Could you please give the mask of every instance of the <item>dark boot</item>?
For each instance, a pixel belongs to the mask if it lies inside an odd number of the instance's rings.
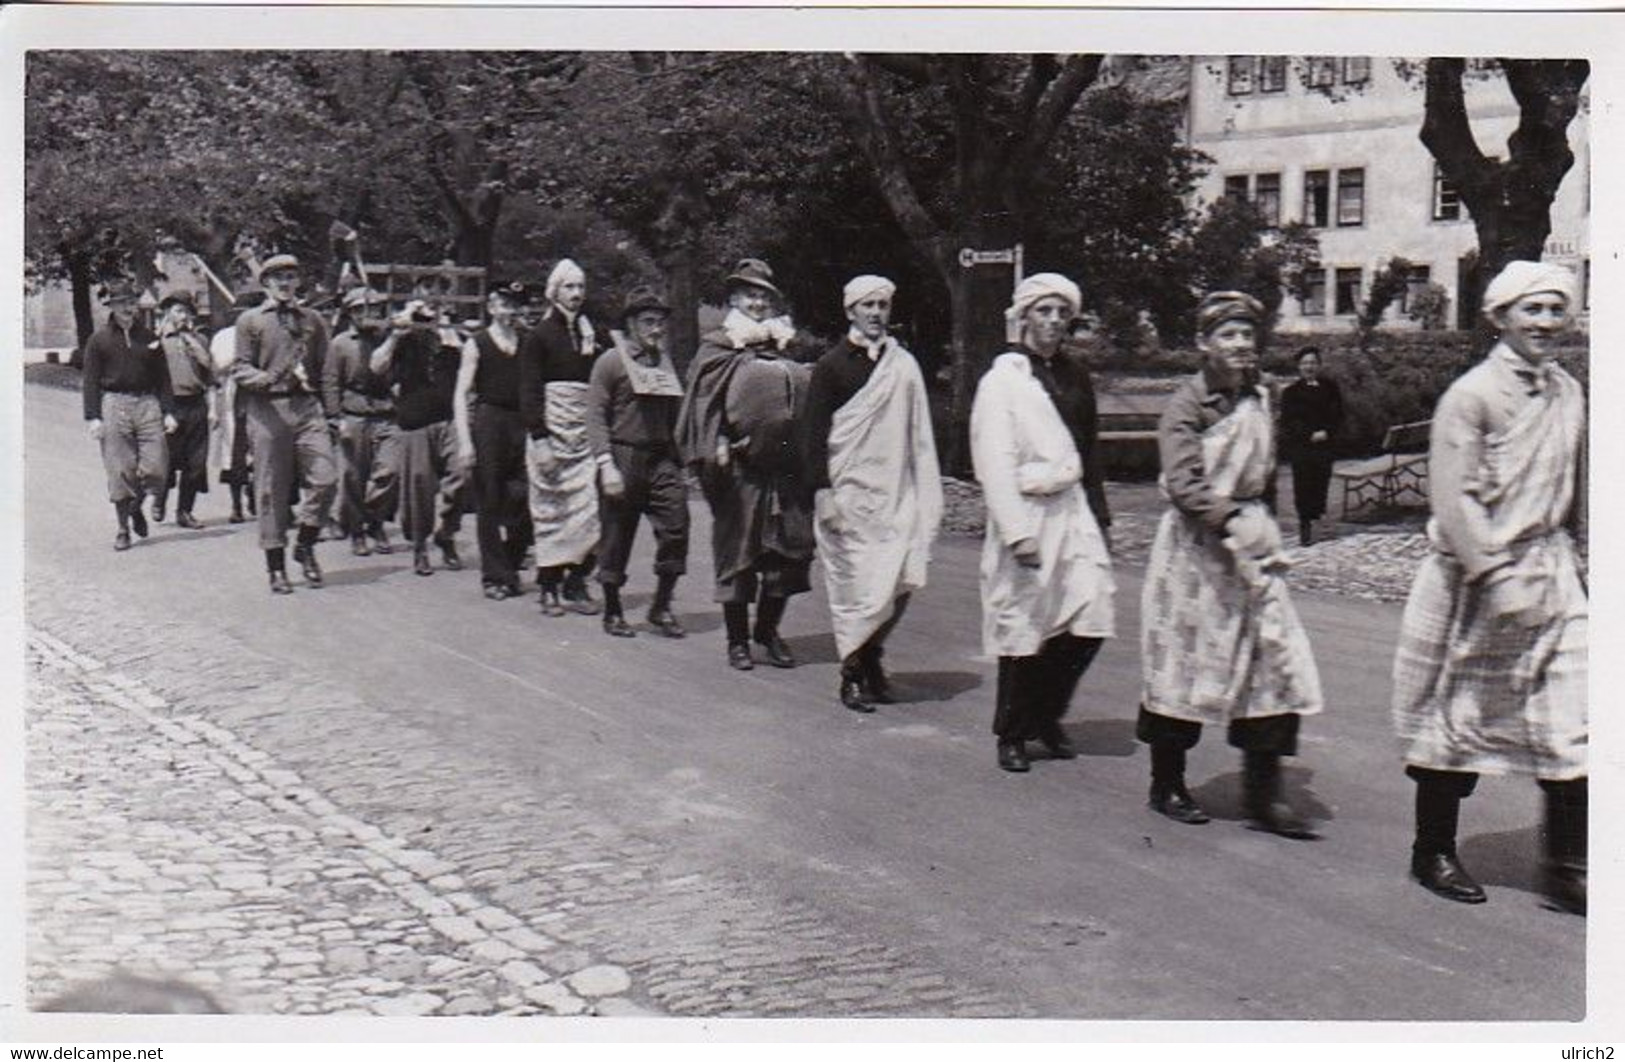
[[[351,547],[353,555],[360,557],[369,556],[372,552],[372,548],[367,539],[365,533],[359,531],[351,536]]]
[[[162,523],[165,518],[169,491],[165,490],[155,495],[153,500],[151,518],[154,523]]]
[[[625,620],[620,596],[620,587],[605,584],[603,588],[604,599],[603,628],[607,634],[617,637],[635,637],[635,632]]]
[[[1551,909],[1581,915],[1586,915],[1588,856],[1588,779],[1581,778],[1562,782],[1541,781],[1546,803],[1545,862],[1543,869],[1543,889]]]
[[[999,739],[997,747],[997,757],[1000,768],[1011,773],[1023,773],[1030,770],[1030,761],[1027,755],[1024,740]]]
[[[1209,816],[1194,800],[1186,788],[1185,780],[1186,750],[1170,742],[1156,741],[1151,744],[1152,780],[1148,805],[1154,811],[1177,822],[1195,825],[1210,822]]]
[[[284,595],[293,593],[293,588],[288,579],[285,568],[285,550],[281,547],[266,550],[266,564],[268,573],[270,590],[273,594]]]
[[[658,578],[658,585],[647,615],[648,622],[659,630],[664,636],[672,638],[683,638],[686,632],[671,610],[671,605],[678,576],[673,574],[661,574]]]
[[[369,532],[374,541],[373,551],[382,555],[390,555],[393,551],[393,546],[382,521],[372,524]]]
[[[1282,797],[1280,754],[1248,750],[1244,754],[1243,786],[1244,803],[1249,828],[1292,839],[1306,840],[1318,837]]]
[[[1299,522],[1299,530],[1300,544],[1306,547],[1312,544],[1313,540],[1313,520],[1301,519]]]
[[[315,556],[315,544],[321,533],[321,529],[317,527],[300,526],[294,551],[294,559],[301,565],[303,577],[308,585],[314,589],[323,586],[323,574]]]
[[[764,596],[759,601],[753,640],[763,648],[771,665],[780,668],[794,668],[796,664],[793,654],[779,634],[779,625],[787,605],[787,598]]]
[[[149,527],[145,516],[142,511],[143,495],[138,495],[126,502],[127,510],[131,527],[137,537],[145,539],[149,534]]]
[[[754,666],[749,645],[749,610],[747,604],[730,602],[723,605],[724,620],[728,647],[727,653],[729,665],[737,670],[752,670]]]
[[[243,488],[241,484],[233,483],[228,485],[231,498],[231,510],[228,522],[235,523],[242,523],[246,521],[243,508]]]
[[[875,708],[866,695],[866,687],[861,649],[844,660],[841,669],[838,697],[843,705],[852,711],[864,714],[874,713]]]
[[[896,700],[895,693],[882,664],[883,648],[878,645],[871,645],[859,651],[862,681],[869,700],[877,704],[893,704]]]
[[[574,565],[568,568],[564,577],[562,589],[562,602],[565,608],[582,615],[597,615],[601,610],[601,605],[591,596],[582,566]]]
[[[461,570],[463,566],[454,538],[437,538],[435,543],[441,552],[444,567],[448,570],[454,571]]]
[[[132,544],[129,527],[129,507],[127,501],[114,502],[118,526],[118,530],[115,537],[114,550],[123,551],[130,549]]]
[[[1426,889],[1453,901],[1469,904],[1484,903],[1487,898],[1485,892],[1460,863],[1456,850],[1460,802],[1471,789],[1473,776],[1452,772],[1438,772],[1413,769],[1409,772],[1417,782],[1415,808],[1416,832],[1411,861],[1411,875]]]

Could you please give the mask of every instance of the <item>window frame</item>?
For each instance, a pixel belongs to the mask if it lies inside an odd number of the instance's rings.
[[[1330,316],[1357,316],[1360,311],[1360,303],[1364,293],[1364,276],[1365,270],[1363,266],[1332,266]],[[1355,274],[1355,284],[1351,309],[1345,311],[1339,308],[1341,300],[1342,286],[1345,274]]]
[[[1308,56],[1307,61],[1307,68],[1305,76],[1305,84],[1312,88],[1331,88],[1337,84],[1340,63],[1337,56]]]
[[[1305,286],[1308,293],[1300,302],[1300,315],[1308,317],[1323,317],[1330,316],[1331,303],[1327,297],[1330,287],[1330,268],[1322,266],[1308,272]],[[1318,288],[1318,307],[1314,295]]]
[[[1227,56],[1226,82],[1227,96],[1244,96],[1254,94],[1257,86],[1258,56]]]
[[[1357,166],[1341,167],[1336,170],[1332,205],[1334,228],[1359,228],[1365,226],[1367,213],[1366,209],[1367,197],[1366,166]],[[1345,179],[1348,174],[1359,174],[1358,185],[1350,184],[1350,188],[1358,187],[1359,192],[1358,205],[1359,203],[1358,219],[1353,221],[1345,221],[1343,207],[1344,199]]]
[[[1371,56],[1344,56],[1341,65],[1342,80],[1344,84],[1363,84],[1370,81],[1372,69]],[[1363,64],[1358,66],[1354,64]]]
[[[1264,55],[1258,57],[1256,85],[1258,94],[1281,95],[1286,92],[1289,73],[1288,56]],[[1271,78],[1272,73],[1278,76]]]
[[[1303,170],[1303,189],[1302,222],[1310,228],[1323,229],[1332,228],[1333,208],[1333,190],[1335,186],[1335,169],[1330,167],[1310,169]],[[1324,187],[1325,194],[1323,219],[1317,222],[1313,218],[1310,201],[1311,179],[1313,175],[1323,175],[1325,180]]]
[[[1269,228],[1276,229],[1282,225],[1283,192],[1283,175],[1280,170],[1256,173],[1251,175],[1251,193],[1249,201],[1259,210]],[[1273,195],[1273,211],[1264,211],[1261,204],[1262,191],[1259,183],[1265,178],[1272,178],[1274,182]]]
[[[1439,163],[1435,160],[1433,187],[1432,220],[1436,222],[1457,222],[1463,220],[1466,205],[1461,201],[1460,190],[1444,174]],[[1455,212],[1448,215],[1444,214],[1445,205],[1445,196],[1447,192],[1454,200],[1449,204]]]
[[[1401,313],[1408,314],[1411,308],[1411,301],[1413,290],[1424,288],[1432,282],[1431,271],[1431,264],[1423,263],[1412,263],[1409,271],[1406,276],[1406,282],[1399,295],[1398,302],[1398,308]]]

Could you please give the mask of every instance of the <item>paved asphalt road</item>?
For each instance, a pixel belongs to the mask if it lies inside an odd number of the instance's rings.
[[[407,555],[353,559],[341,543],[323,544],[329,587],[278,599],[267,594],[252,525],[225,524],[226,497],[218,485],[199,507],[208,528],[181,534],[169,523],[124,556],[111,551],[113,522],[95,446],[84,436],[76,394],[26,387],[27,576],[96,581],[109,607],[166,615],[216,630],[222,653],[242,643],[316,682],[335,683],[463,756],[524,781],[540,800],[566,785],[598,818],[730,875],[759,899],[811,907],[861,938],[926,956],[947,978],[989,985],[1043,1017],[1181,1019],[1575,1020],[1584,1013],[1585,921],[1543,910],[1536,894],[1538,791],[1527,779],[1489,779],[1466,806],[1462,856],[1490,890],[1489,904],[1467,908],[1437,899],[1406,881],[1411,790],[1396,761],[1386,708],[1398,608],[1310,593],[1297,599],[1316,646],[1330,709],[1306,724],[1303,751],[1288,771],[1292,796],[1323,821],[1324,840],[1301,844],[1249,832],[1238,823],[1239,755],[1211,730],[1190,759],[1192,789],[1217,820],[1199,829],[1167,823],[1144,808],[1148,759],[1131,734],[1137,687],[1138,570],[1119,570],[1119,632],[1082,683],[1067,724],[1084,755],[1015,776],[996,770],[990,732],[993,663],[979,652],[975,541],[942,541],[926,588],[892,641],[888,661],[907,702],[861,718],[838,706],[833,643],[820,591],[792,603],[785,629],[804,666],[739,674],[726,669],[718,615],[709,602],[708,524],[696,498],[693,570],[678,592],[688,640],[605,638],[593,619],[544,619],[531,602],[487,603],[474,570],[415,578]],[[640,620],[650,582],[647,536],[634,560],[630,611]],[[307,771],[294,747],[299,718],[290,705],[288,757]],[[473,555],[471,519],[461,539]]]

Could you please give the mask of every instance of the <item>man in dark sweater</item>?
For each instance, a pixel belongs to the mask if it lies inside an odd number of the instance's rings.
[[[528,480],[525,462],[526,432],[520,408],[518,315],[526,299],[522,284],[495,285],[486,300],[491,324],[464,341],[453,404],[459,459],[465,468],[471,467],[484,596],[497,602],[522,595],[519,570],[532,539],[528,502]]]
[[[166,485],[168,470],[167,434],[176,428],[168,369],[162,353],[136,322],[137,290],[131,284],[119,284],[108,291],[109,321],[89,339],[84,352],[83,381],[83,407],[91,438],[100,442],[110,499],[116,509],[118,525],[114,548],[121,551],[131,548],[130,529],[144,539],[150,531],[140,505],[147,492],[157,497]]]
[[[388,378],[393,386],[396,424],[398,429],[397,476],[400,486],[400,526],[414,549],[414,569],[420,577],[434,574],[428,551],[431,538],[441,551],[444,564],[450,571],[462,568],[454,540],[461,523],[461,495],[467,472],[458,458],[452,412],[455,383],[461,357],[460,349],[448,341],[450,333],[442,330],[434,310],[416,299],[392,320],[390,334],[370,355],[371,372]]]
[[[604,628],[612,636],[631,637],[634,632],[624,619],[619,590],[626,581],[626,567],[641,516],[647,516],[656,539],[655,571],[658,582],[647,620],[667,637],[683,637],[685,632],[670,608],[675,585],[686,569],[689,529],[686,478],[677,453],[675,427],[683,393],[676,370],[663,344],[670,308],[651,288],[641,287],[630,292],[621,318],[628,335],[594,364],[588,388],[587,437],[598,468],[602,533],[598,577],[605,595]]]
[[[385,296],[369,288],[358,287],[345,294],[344,305],[349,327],[334,338],[322,371],[324,412],[337,437],[341,482],[338,517],[341,531],[349,537],[356,556],[393,552],[383,524],[394,517],[400,492],[397,472],[399,444],[389,379],[373,374],[369,361],[383,334]]]

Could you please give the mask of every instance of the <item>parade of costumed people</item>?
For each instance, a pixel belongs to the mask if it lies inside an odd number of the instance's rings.
[[[790,597],[810,590],[809,572],[815,544],[809,494],[805,482],[799,422],[804,413],[810,369],[792,357],[796,331],[781,309],[782,291],[776,286],[770,266],[758,259],[743,259],[725,279],[729,309],[719,328],[703,336],[691,366],[677,432],[683,459],[695,472],[711,514],[715,583],[714,600],[723,605],[728,664],[739,671],[754,669],[753,642],[771,667],[794,668],[797,660],[779,630]],[[749,610],[756,605],[754,624]]]

